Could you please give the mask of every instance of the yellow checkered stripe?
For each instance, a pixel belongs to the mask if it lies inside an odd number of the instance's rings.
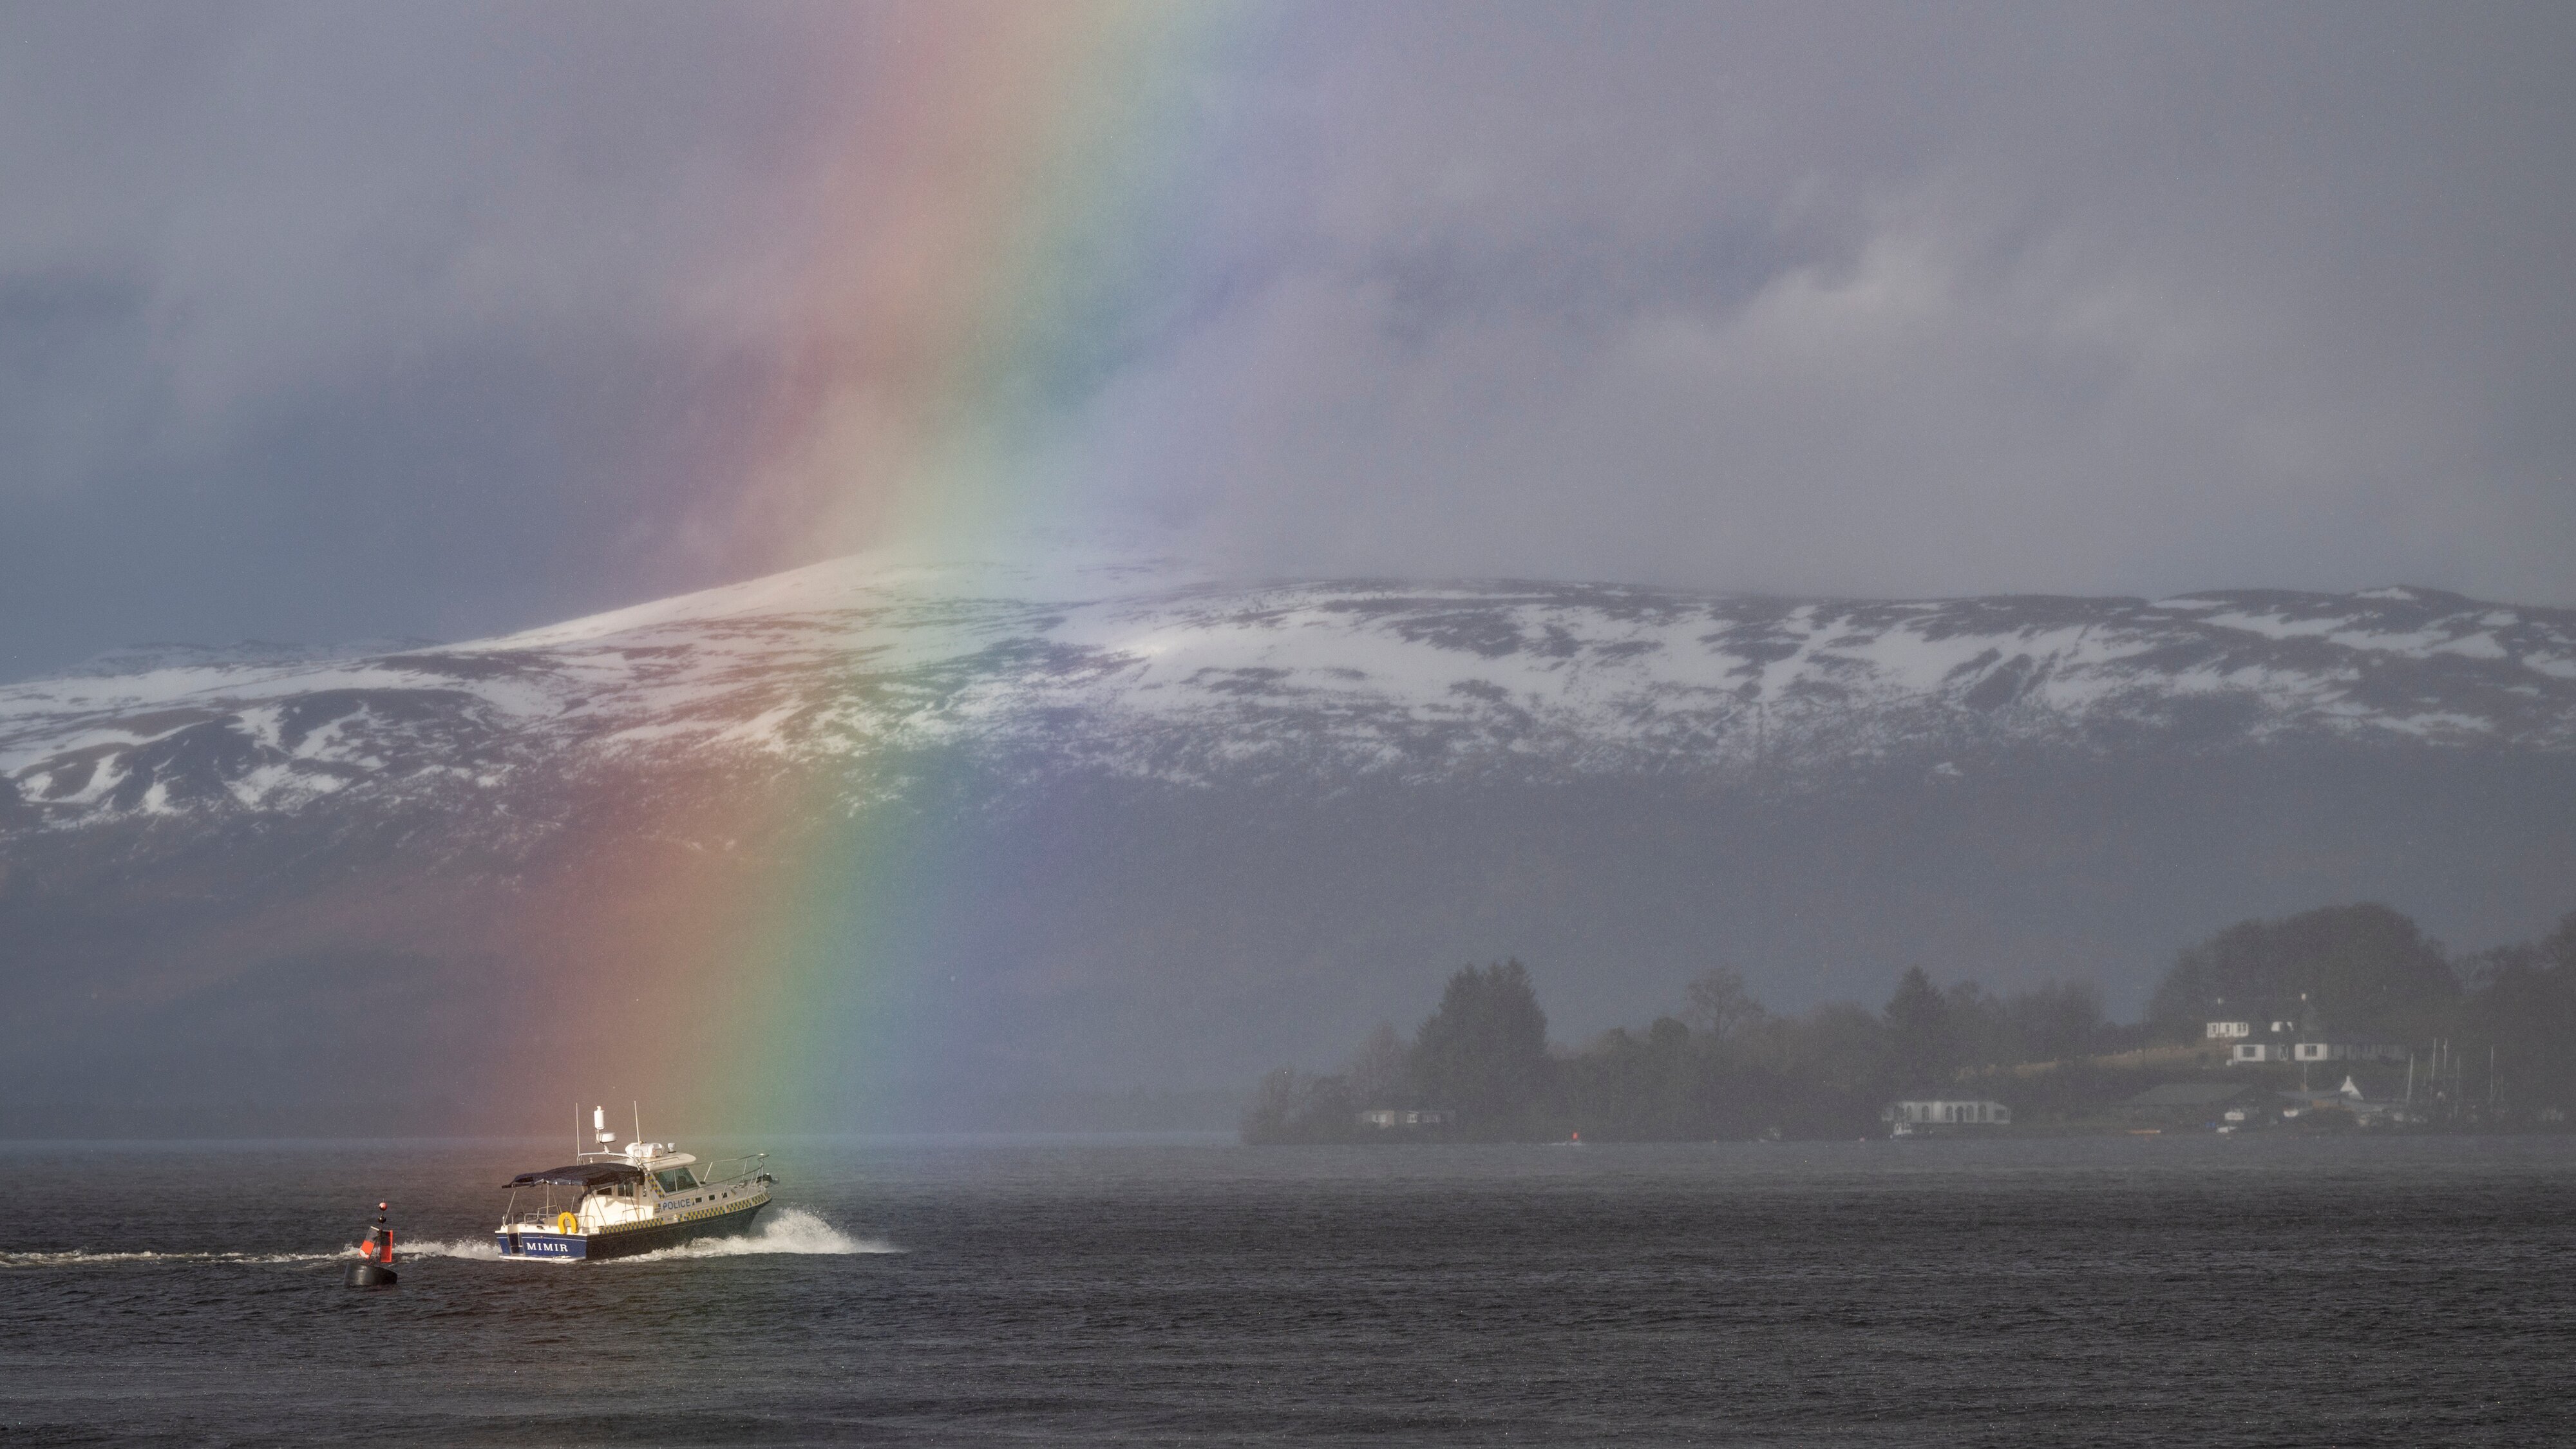
[[[769,1201],[769,1194],[763,1191],[746,1198],[635,1222],[612,1225],[592,1231],[592,1237],[613,1236],[622,1233],[656,1229],[678,1224],[749,1211]]]

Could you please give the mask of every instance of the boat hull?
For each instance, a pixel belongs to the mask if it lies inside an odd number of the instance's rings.
[[[599,1232],[568,1234],[547,1231],[503,1230],[494,1235],[502,1257],[566,1261],[612,1259],[665,1250],[701,1239],[746,1235],[769,1200],[765,1195],[736,1207],[664,1221],[617,1226]]]

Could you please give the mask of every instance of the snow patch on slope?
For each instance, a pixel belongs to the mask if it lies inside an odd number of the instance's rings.
[[[1502,766],[1581,772],[1811,769],[1900,750],[2155,736],[2191,701],[2240,700],[2233,737],[2250,742],[2295,733],[2553,750],[2576,745],[2576,616],[2400,589],[2345,596],[2215,593],[2163,600],[2011,598],[1894,602],[1744,598],[1586,585],[1311,583],[1221,589],[1177,566],[1072,557],[1047,567],[972,562],[923,567],[861,556],[493,639],[352,659],[157,660],[126,674],[70,676],[0,688],[0,778],[15,792],[16,818],[69,826],[122,813],[291,809],[356,794],[506,798],[527,778],[612,763],[865,762],[891,751],[949,748],[1185,783],[1251,767],[1438,777]]]

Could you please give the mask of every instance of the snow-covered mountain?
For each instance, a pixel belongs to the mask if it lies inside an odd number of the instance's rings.
[[[495,639],[317,661],[273,649],[240,657],[142,656],[115,669],[0,687],[0,818],[16,829],[73,829],[121,817],[286,812],[433,798],[462,807],[522,794],[532,777],[678,762],[823,770],[856,799],[889,788],[885,761],[947,750],[1014,772],[1070,769],[1189,785],[1282,772],[1330,781],[1702,774],[1794,781],[1860,760],[1962,768],[1946,755],[2034,747],[2088,751],[2325,739],[2532,752],[2576,750],[2576,612],[2496,605],[2405,587],[2342,596],[2246,591],[2146,600],[2034,597],[1869,601],[1727,597],[1605,585],[1340,582],[1231,587],[1177,581],[1150,567],[1101,567],[1054,579],[1006,569],[893,569],[860,558]]]
[[[1884,993],[1906,964],[2001,986],[2052,976],[2090,977],[2130,1010],[2176,948],[2236,919],[2378,897],[2462,947],[2530,937],[2576,903],[2576,614],[2394,587],[2345,596],[2236,590],[2157,600],[2018,597],[1909,601],[1749,598],[1608,585],[1354,581],[1230,585],[1156,563],[900,567],[861,557],[490,640],[348,651],[149,648],[0,693],[0,1131],[446,1130],[525,1126],[500,1107],[620,1086],[585,1075],[685,1012],[792,923],[810,990],[841,973],[872,984],[842,1056],[902,1080],[901,1124],[1024,1121],[989,1104],[1061,1089],[1224,1088],[1284,1059],[1321,1068],[1380,1019],[1416,1020],[1458,962],[1517,954],[1532,964],[1560,1037],[1669,1010],[1696,971],[1733,965],[1775,1008]]]

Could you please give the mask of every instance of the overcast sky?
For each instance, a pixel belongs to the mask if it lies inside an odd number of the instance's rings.
[[[1187,199],[1145,214],[1158,264],[1064,397],[1028,522],[1153,527],[1245,571],[1590,577],[1733,589],[1887,595],[2417,584],[2576,606],[2576,10],[2565,6],[1473,5],[1254,7],[1198,54],[1156,147]],[[719,581],[876,541],[850,528],[779,533],[735,514],[740,433],[794,350],[797,264],[877,213],[815,191],[853,126],[905,125],[899,106],[966,114],[978,103],[907,75],[901,7],[556,4],[0,5],[0,679],[132,641],[470,636]]]

